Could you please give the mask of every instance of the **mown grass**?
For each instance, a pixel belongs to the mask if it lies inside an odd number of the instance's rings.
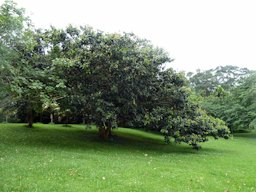
[[[256,191],[256,133],[236,135],[232,140],[211,140],[203,145],[202,150],[196,151],[185,145],[164,144],[162,136],[141,131],[121,128],[115,130],[115,139],[111,142],[99,141],[96,129],[87,129],[82,125],[72,125],[72,127],[64,127],[60,125],[50,125],[36,124],[34,129],[29,129],[21,124],[0,124],[0,191],[95,191],[183,191],[239,191],[243,192],[250,191]]]

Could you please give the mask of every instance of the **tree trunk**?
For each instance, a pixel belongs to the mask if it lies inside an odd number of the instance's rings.
[[[69,123],[69,117],[67,117],[66,122],[67,126]]]
[[[54,124],[54,117],[52,112],[50,115],[50,120],[51,120],[50,124]]]
[[[99,128],[99,137],[104,140],[108,140],[112,137],[111,128],[112,127],[103,127]]]
[[[42,113],[40,113],[40,122],[43,123],[43,120]]]
[[[28,128],[32,128],[33,126],[33,111],[31,110],[29,110],[27,115],[28,127]]]
[[[65,125],[67,128],[69,123],[69,118],[67,117],[66,116]]]

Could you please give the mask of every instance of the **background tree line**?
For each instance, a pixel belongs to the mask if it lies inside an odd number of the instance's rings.
[[[232,132],[250,131],[256,128],[256,75],[255,71],[252,71],[245,68],[241,68],[234,66],[229,66],[221,67],[204,71],[198,71],[194,74],[188,72],[188,77],[190,81],[191,86],[195,92],[195,95],[191,98],[195,99],[201,103],[202,108],[206,110],[211,116],[217,117],[225,121]]]

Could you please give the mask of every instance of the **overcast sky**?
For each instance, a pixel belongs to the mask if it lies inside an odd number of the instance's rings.
[[[155,45],[165,49],[175,61],[170,64],[175,70],[195,71],[197,69],[209,69],[221,65],[236,65],[240,67],[245,67],[256,70],[256,1],[252,0],[71,0],[15,0],[20,7],[24,7],[34,23],[36,27],[46,28],[52,25],[59,27],[64,27],[69,24],[78,25],[89,25],[96,29],[98,29],[108,32],[133,32],[139,36],[150,40]],[[4,1],[0,0],[1,4]]]

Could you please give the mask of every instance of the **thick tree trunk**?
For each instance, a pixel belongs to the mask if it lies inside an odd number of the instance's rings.
[[[112,137],[111,128],[112,127],[101,127],[99,130],[99,137],[104,140],[108,140]]]

